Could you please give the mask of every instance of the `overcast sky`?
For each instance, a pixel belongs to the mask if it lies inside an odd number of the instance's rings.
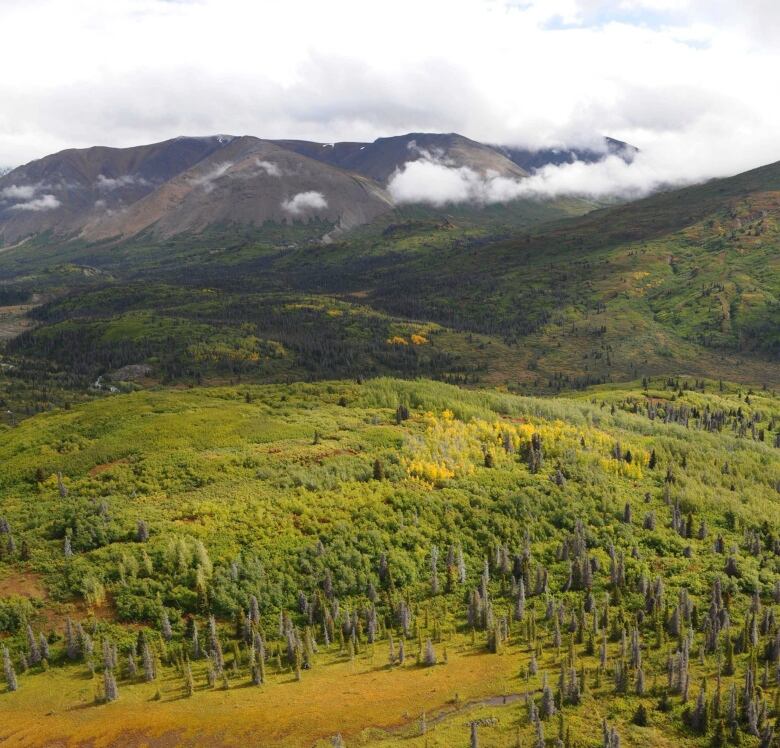
[[[774,0],[557,0],[501,2],[478,0],[113,0],[1,0],[0,165],[15,165],[66,147],[141,144],[184,134],[224,133],[323,140],[368,139],[410,131],[455,131],[479,140],[533,146],[583,143],[602,133],[626,140],[642,149],[642,157],[625,169],[617,164],[565,175],[567,179],[615,182],[626,187],[728,174],[780,159],[780,4]]]

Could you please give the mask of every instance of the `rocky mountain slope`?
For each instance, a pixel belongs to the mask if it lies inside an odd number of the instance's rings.
[[[269,141],[249,136],[180,137],[160,143],[130,148],[98,147],[66,150],[23,165],[0,177],[0,245],[11,245],[32,237],[49,236],[57,240],[78,238],[89,242],[127,238],[146,232],[158,237],[200,233],[210,227],[242,226],[259,227],[269,222],[282,225],[319,221],[328,229],[347,229],[369,222],[397,207],[387,188],[392,177],[412,162],[423,159],[457,169],[465,168],[478,175],[517,180],[527,177],[530,168],[571,158],[597,159],[598,152],[554,151],[536,153],[482,144],[457,134],[415,133],[379,139],[372,143],[318,143],[288,140]],[[593,206],[583,201],[582,212]]]

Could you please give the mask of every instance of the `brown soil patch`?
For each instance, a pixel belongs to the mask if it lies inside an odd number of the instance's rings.
[[[93,477],[101,473],[105,472],[109,470],[114,466],[128,464],[129,460],[125,458],[111,462],[100,464],[95,466],[89,471],[89,475]]]
[[[37,614],[48,628],[56,628],[60,626],[67,615],[77,619],[82,619],[92,616],[100,620],[115,621],[117,617],[113,599],[109,594],[101,605],[89,607],[82,600],[60,603],[50,599],[42,575],[32,572],[12,572],[0,579],[0,597],[17,596],[41,601],[44,607],[37,609]]]
[[[7,596],[22,596],[30,598],[38,598],[44,600],[47,596],[47,592],[40,575],[32,572],[13,572],[0,579],[0,597]]]

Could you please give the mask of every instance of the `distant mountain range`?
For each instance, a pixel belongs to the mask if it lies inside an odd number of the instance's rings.
[[[521,180],[540,167],[579,160],[592,162],[614,153],[629,161],[637,149],[606,137],[601,148],[580,150],[568,149],[535,151],[480,143],[457,134],[413,133],[366,142],[320,143],[295,140],[266,140],[249,136],[180,137],[159,143],[128,148],[97,147],[66,150],[29,163],[0,176],[0,244],[7,245],[45,234],[59,240],[77,238],[90,242],[129,238],[145,232],[160,238],[189,233],[196,234],[212,226],[261,226],[268,221],[281,224],[317,220],[337,230],[353,229],[395,209],[396,203],[388,186],[394,175],[409,163],[423,158],[454,169],[466,168],[478,174]]]

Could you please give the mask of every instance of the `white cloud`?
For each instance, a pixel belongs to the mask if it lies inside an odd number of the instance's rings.
[[[429,156],[407,163],[391,177],[388,186],[389,192],[398,203],[424,203],[438,206],[468,202],[486,204],[507,202],[523,197],[543,197],[542,191],[528,189],[527,183],[532,180],[507,178],[492,171],[482,174],[470,168],[452,166],[442,159]]]
[[[28,200],[32,198],[36,192],[37,186],[35,185],[18,185],[14,184],[1,190],[0,191],[0,198],[12,200]]]
[[[133,185],[140,185],[142,186],[150,184],[147,180],[140,176],[130,174],[121,176],[117,178],[111,178],[99,173],[96,185],[99,190],[104,191],[111,191]]]
[[[591,164],[579,162],[557,166],[546,166],[519,184],[521,196],[546,198],[567,195],[597,198],[619,197],[632,198],[641,197],[660,187],[683,183],[690,180],[683,179],[673,170],[663,170],[640,152],[630,164],[617,156],[611,155],[599,162]]]
[[[269,176],[276,177],[282,177],[282,171],[277,164],[267,161],[258,159],[256,162],[257,166]]]
[[[503,203],[518,199],[545,199],[568,195],[590,198],[640,198],[659,188],[684,184],[692,179],[680,176],[674,160],[659,158],[640,152],[629,163],[618,155],[610,155],[595,163],[577,162],[546,166],[526,178],[518,179],[503,177],[495,173],[481,174],[467,167],[455,167],[439,159],[429,157],[408,163],[390,179],[388,190],[398,203],[424,203],[437,206],[469,202],[484,204]]]
[[[60,206],[60,202],[53,194],[45,194],[27,202],[14,204],[10,209],[14,210],[31,211],[37,212],[55,209]]]
[[[327,202],[322,193],[314,191],[300,192],[291,198],[283,201],[281,204],[283,210],[291,215],[296,216],[309,212],[314,212],[327,207]]]
[[[465,167],[457,168],[429,159],[422,159],[408,163],[389,180],[388,191],[398,203],[427,203],[439,206],[449,203],[460,203],[480,199],[484,192],[485,180],[477,172]]]
[[[205,192],[211,192],[213,189],[213,183],[225,174],[233,166],[233,162],[223,162],[216,165],[210,170],[204,174],[192,178],[192,183],[203,188]]]

